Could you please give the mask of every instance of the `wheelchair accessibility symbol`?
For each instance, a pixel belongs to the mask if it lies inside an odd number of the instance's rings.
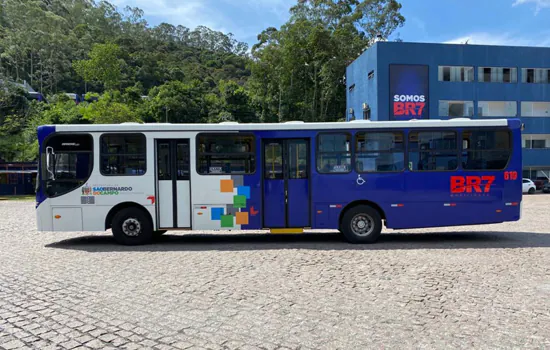
[[[358,176],[358,177],[356,181],[357,185],[361,186],[367,181],[363,179],[359,173]]]

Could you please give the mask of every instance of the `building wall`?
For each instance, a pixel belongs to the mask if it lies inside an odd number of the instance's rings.
[[[347,120],[354,119],[363,119],[363,103],[367,103],[370,109],[371,116],[373,120],[380,120],[376,118],[379,114],[377,107],[377,92],[379,81],[377,71],[377,51],[378,47],[374,46],[365,52],[347,68],[346,77],[347,95],[348,107],[346,112]],[[375,72],[372,79],[368,79],[369,72]],[[350,114],[350,108],[354,111]]]
[[[355,85],[354,92],[348,94],[347,109],[354,109],[357,120],[362,118],[361,107],[363,102],[371,103],[372,120],[388,120],[391,112],[390,104],[393,99],[390,96],[390,64],[427,65],[429,69],[429,107],[429,119],[448,119],[439,113],[439,100],[464,101],[473,101],[473,118],[483,118],[478,114],[479,101],[516,101],[516,115],[521,118],[525,126],[524,135],[533,134],[550,134],[550,117],[521,117],[521,102],[550,102],[550,83],[522,83],[522,68],[550,68],[550,48],[438,44],[379,42],[365,52],[347,68],[347,86]],[[501,83],[479,82],[478,67],[504,67],[517,69],[517,83]],[[438,66],[474,66],[474,82],[455,82],[439,81]],[[524,149],[524,169],[550,169],[550,143],[546,143],[545,149]],[[367,74],[375,67],[375,81],[368,81]]]

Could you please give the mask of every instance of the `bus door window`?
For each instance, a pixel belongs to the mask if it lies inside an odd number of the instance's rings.
[[[172,180],[171,166],[170,157],[170,142],[159,142],[157,150],[158,174],[158,180]]]
[[[264,157],[265,155],[265,179],[283,179],[283,162],[282,147],[282,143],[278,142],[271,142],[265,146]]]
[[[307,166],[307,145],[305,141],[299,140],[301,141],[289,141],[288,148],[288,179],[305,179],[308,177]]]
[[[190,180],[190,156],[189,143],[186,141],[178,141],[176,145],[176,160],[177,180]]]

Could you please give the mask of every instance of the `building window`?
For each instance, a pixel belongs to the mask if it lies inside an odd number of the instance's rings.
[[[532,149],[539,149],[550,148],[550,134],[523,134],[522,137],[522,142],[523,148]]]
[[[255,172],[255,138],[251,135],[233,134],[235,135],[219,134],[200,134],[197,138],[197,172],[202,175],[242,174],[250,174]]]
[[[474,108],[473,101],[457,101],[439,100],[439,116],[452,117],[452,118],[457,117],[472,117],[474,113]]]
[[[100,168],[101,174],[108,176],[124,176],[143,175],[146,171],[146,137],[142,134],[103,134],[100,139],[100,154],[101,164]]]
[[[368,104],[364,104],[363,107],[363,120],[370,120],[371,118],[371,110],[369,105]]]
[[[541,83],[545,84],[550,83],[550,68],[522,68],[522,83]]]
[[[461,82],[470,82],[474,81],[474,68],[470,66],[438,66],[438,81]]]
[[[523,178],[528,178],[534,181],[542,181],[542,183],[547,183],[550,179],[550,169],[535,169],[531,168],[527,169],[524,168],[523,173]]]
[[[464,169],[471,170],[501,170],[505,168],[511,155],[511,135],[509,131],[505,130],[465,130],[463,133],[463,142],[462,165]]]
[[[478,117],[517,117],[517,102],[513,101],[478,101]]]
[[[368,80],[370,80],[374,78],[374,70],[373,70],[369,72],[368,75]]]
[[[499,67],[478,67],[478,78],[480,82],[505,83],[517,83],[517,68]]]
[[[427,131],[425,132],[411,132],[409,135],[409,169],[413,171],[439,171],[456,170],[458,167],[458,158],[457,133],[452,131]]]
[[[356,148],[355,161],[356,171],[361,173],[366,172],[391,172],[402,171],[404,168],[404,135],[400,132],[360,132],[356,134]]]
[[[320,173],[347,173],[351,172],[351,134],[345,133],[331,133],[329,134],[319,134],[317,141],[317,171]]]
[[[550,102],[521,102],[521,117],[550,117]]]

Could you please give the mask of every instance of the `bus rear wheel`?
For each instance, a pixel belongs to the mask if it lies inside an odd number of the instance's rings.
[[[347,210],[344,214],[341,225],[341,231],[348,242],[357,244],[362,243],[374,243],[380,236],[382,228],[382,220],[379,212],[375,209],[367,205],[358,205],[360,206],[353,207]]]
[[[113,235],[117,243],[124,245],[138,245],[150,243],[153,236],[153,225],[148,215],[143,210],[136,208],[126,208],[119,211],[114,217],[112,223],[112,229]]]

